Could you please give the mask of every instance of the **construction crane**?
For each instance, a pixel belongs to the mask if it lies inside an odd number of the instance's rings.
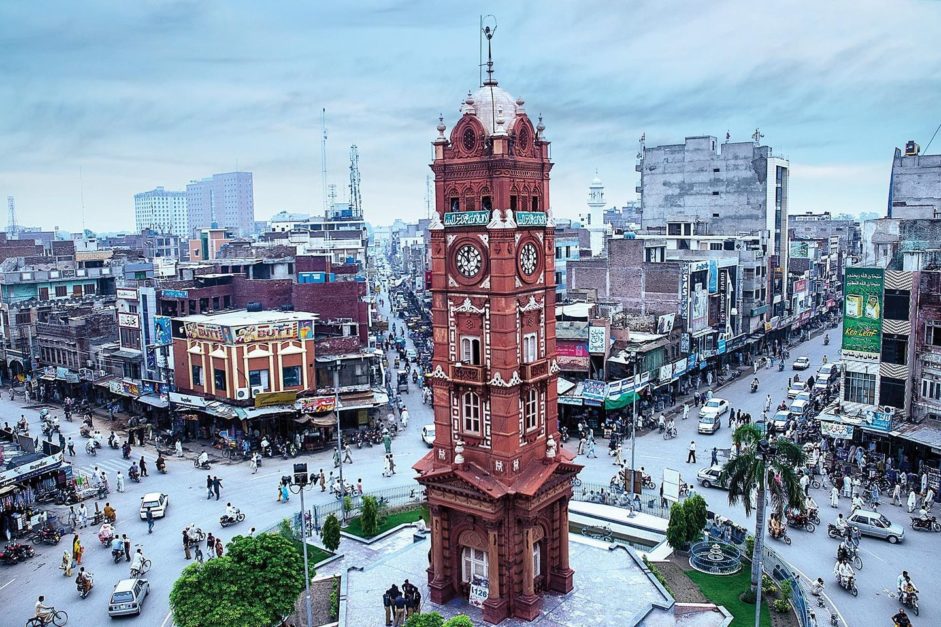
[[[355,144],[350,147],[349,197],[351,216],[355,219],[361,219],[363,214],[362,211],[362,203],[360,183],[359,158],[357,146]]]

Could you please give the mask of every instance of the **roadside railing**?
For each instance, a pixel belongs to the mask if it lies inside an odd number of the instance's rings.
[[[364,496],[371,496],[376,498],[380,506],[387,511],[392,511],[422,504],[426,501],[425,489],[417,485],[410,485],[391,488],[369,492],[362,495],[355,494],[326,503],[309,507],[308,531],[312,530],[319,533],[325,520],[331,513],[341,520],[353,518],[359,515]]]

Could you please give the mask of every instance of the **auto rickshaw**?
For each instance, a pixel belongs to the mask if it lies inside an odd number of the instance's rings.
[[[403,392],[408,393],[409,389],[409,377],[407,369],[399,369],[397,372],[397,392]]]

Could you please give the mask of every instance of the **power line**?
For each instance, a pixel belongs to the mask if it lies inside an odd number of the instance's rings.
[[[940,130],[941,130],[941,123],[939,123],[939,124],[924,150],[925,153],[927,153],[928,149]]]

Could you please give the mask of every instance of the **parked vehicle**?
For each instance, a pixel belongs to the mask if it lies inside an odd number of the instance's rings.
[[[697,474],[697,481],[705,488],[715,487],[723,489],[728,489],[727,481],[721,480],[722,466],[713,466],[711,467],[701,469]]]
[[[133,578],[119,581],[114,587],[109,601],[108,612],[111,617],[135,614],[140,616],[143,604],[149,592],[149,583],[147,579]]]
[[[846,519],[849,524],[858,528],[861,534],[886,540],[893,544],[900,542],[904,539],[904,529],[902,526],[892,522],[879,512],[866,510],[857,510]]]

